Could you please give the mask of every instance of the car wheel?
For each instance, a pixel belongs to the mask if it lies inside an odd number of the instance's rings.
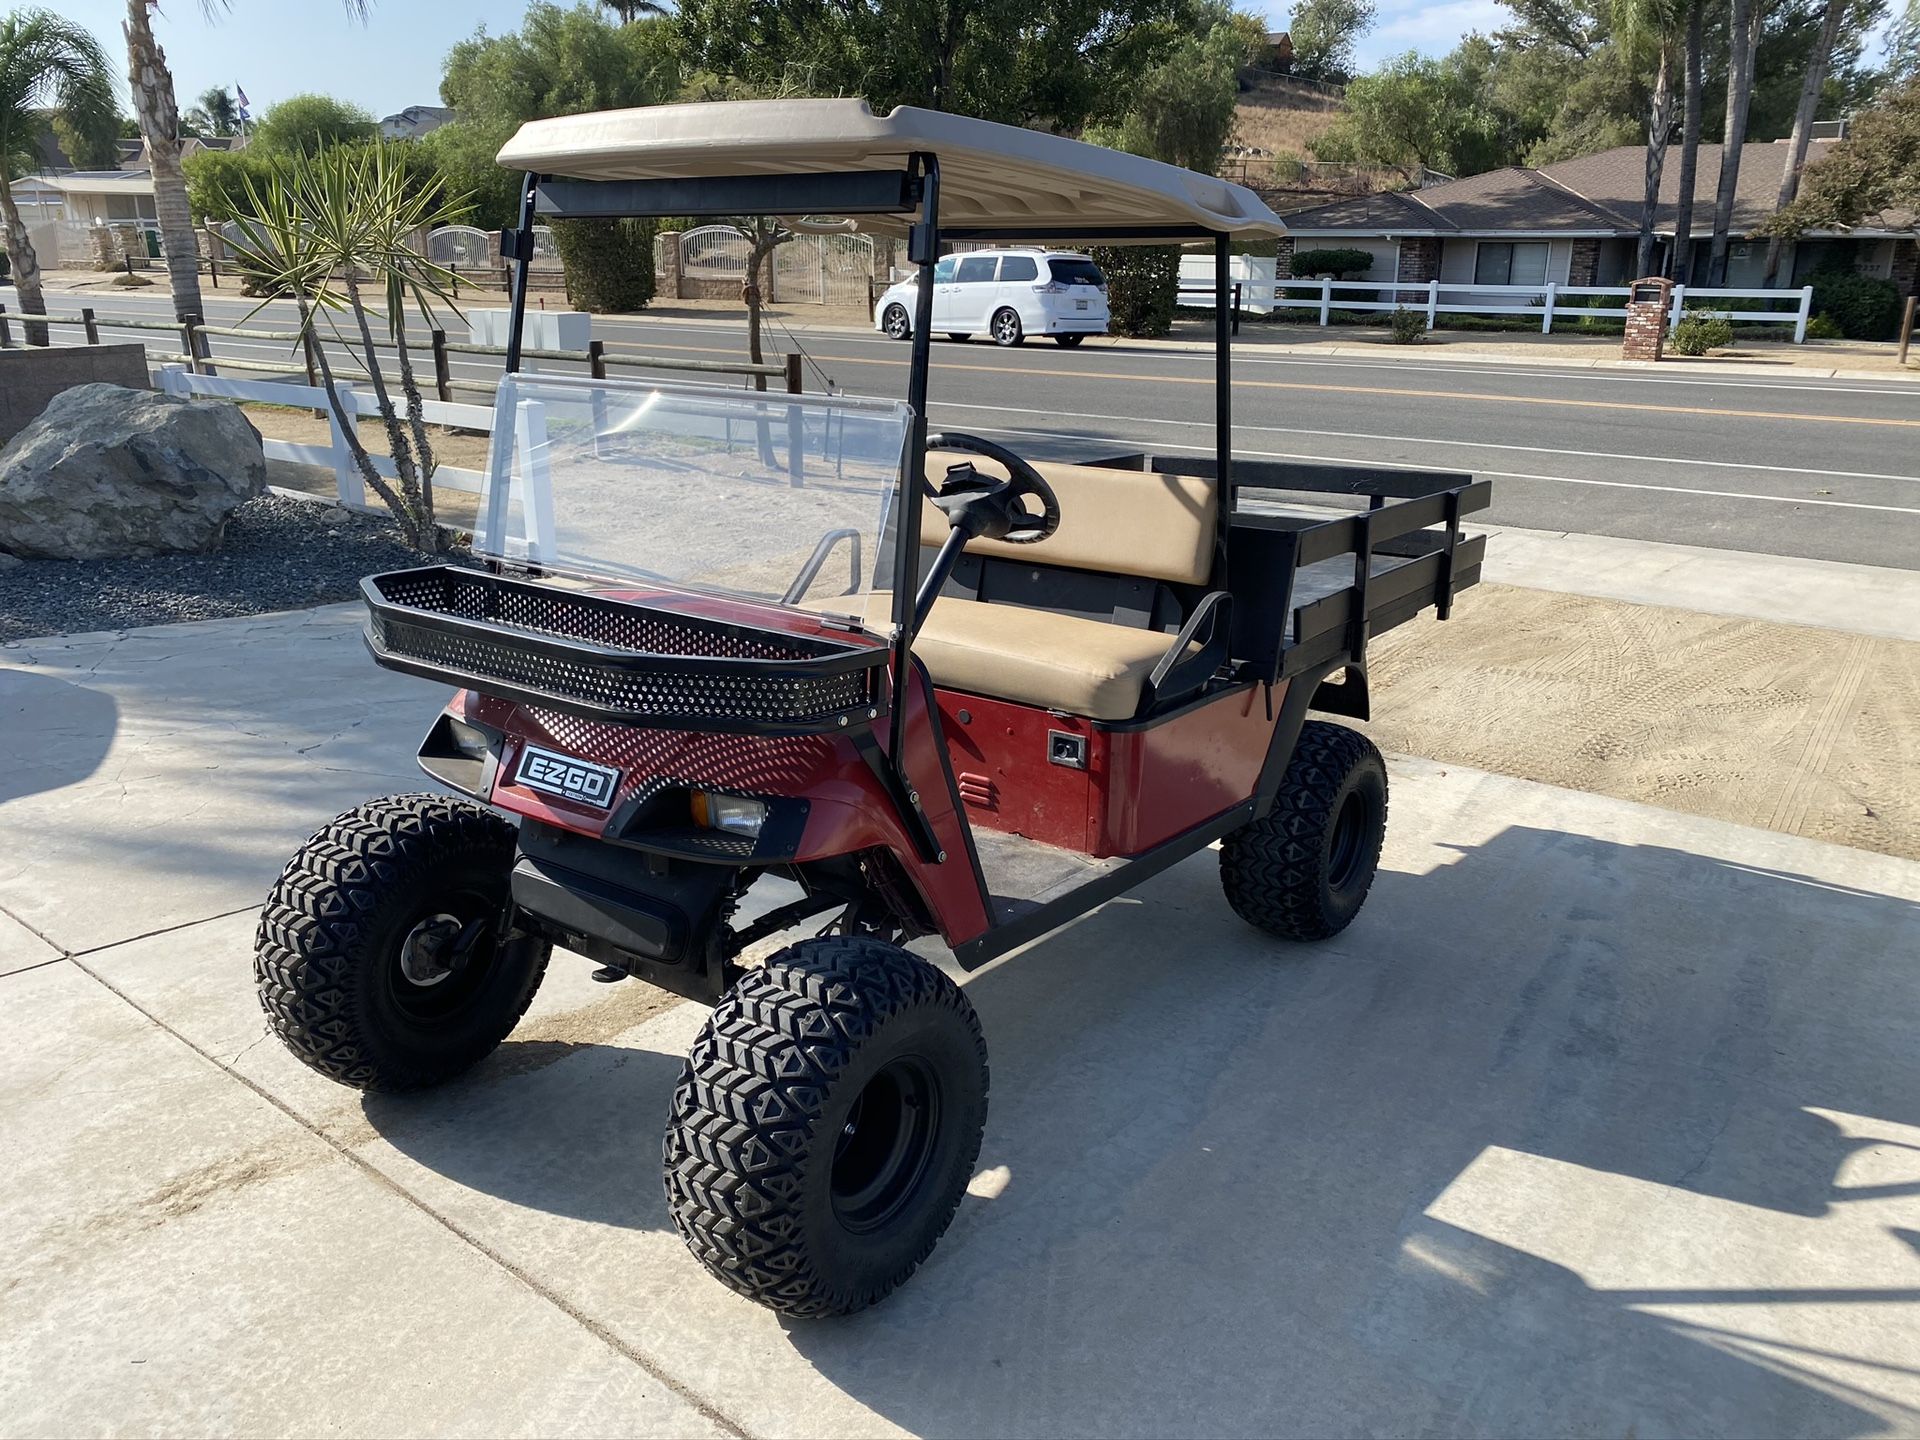
[[[1012,308],[1003,308],[995,312],[990,323],[990,333],[995,343],[1004,347],[1017,346],[1022,342],[1024,335],[1019,315]]]
[[[297,1058],[331,1080],[365,1090],[408,1090],[440,1083],[468,1069],[495,1049],[525,1013],[546,969],[550,946],[519,935],[500,935],[517,846],[514,826],[482,805],[437,794],[410,794],[372,800],[339,816],[296,852],[268,897],[258,922],[254,968],[258,995],[270,1025]]]
[[[743,977],[725,996],[694,1043],[674,1097],[663,1150],[665,1190],[671,1219],[694,1255],[722,1284],[787,1316],[811,1317],[850,1313],[875,1303],[904,1281],[929,1254],[956,1212],[979,1152],[987,1109],[988,1059],[978,1020],[962,990],[937,967],[897,946],[866,937],[835,936],[800,941]]]
[[[1086,337],[1082,334],[1060,334],[1053,337],[1057,345],[1063,348],[1074,348],[1079,346]]]
[[[1281,938],[1299,941],[1323,940],[1343,930],[1359,912],[1378,869],[1387,815],[1387,774],[1380,752],[1368,738],[1346,727],[1312,720],[1304,725],[1270,813],[1228,834],[1222,842],[1219,864],[1225,897],[1233,910],[1249,924]]]
[[[893,303],[885,309],[882,316],[882,329],[889,338],[896,340],[906,340],[911,338],[911,320],[904,306]]]

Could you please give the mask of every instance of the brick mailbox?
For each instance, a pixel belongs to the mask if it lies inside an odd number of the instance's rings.
[[[1672,281],[1661,277],[1649,277],[1632,282],[1626,311],[1623,359],[1652,362],[1661,360],[1671,300]]]

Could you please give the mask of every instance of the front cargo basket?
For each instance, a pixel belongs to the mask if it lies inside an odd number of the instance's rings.
[[[689,611],[702,605],[737,613],[748,607],[723,600],[676,595],[672,605],[611,596],[451,566],[434,566],[369,576],[361,585],[370,618],[366,642],[378,664],[487,694],[617,723],[714,732],[791,735],[834,731],[875,718],[881,707],[879,674],[889,653],[884,646],[783,631]]]

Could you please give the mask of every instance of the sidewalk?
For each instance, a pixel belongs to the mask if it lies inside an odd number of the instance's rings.
[[[1920,864],[1432,762],[1398,758],[1384,870],[1362,919],[1327,946],[1278,949],[1228,913],[1202,854],[968,984],[994,1049],[994,1104],[974,1192],[923,1272],[884,1307],[842,1323],[783,1323],[710,1282],[665,1222],[657,1134],[700,1008],[587,981],[588,963],[559,957],[527,1023],[471,1079],[418,1098],[358,1097],[302,1070],[264,1031],[249,975],[253,906],[306,830],[364,795],[422,784],[410,761],[434,694],[365,661],[353,608],[36,643],[0,652],[0,712],[16,742],[0,799],[0,1087],[7,1322],[0,1334],[0,1432],[575,1434],[1877,1434],[1920,1426],[1910,1195],[1918,1184]]]

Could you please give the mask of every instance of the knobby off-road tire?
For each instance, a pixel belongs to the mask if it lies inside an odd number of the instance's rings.
[[[1246,922],[1281,938],[1306,942],[1328,938],[1345,928],[1360,910],[1377,870],[1387,815],[1387,775],[1381,754],[1369,739],[1341,725],[1311,720],[1304,725],[1273,808],[1266,816],[1226,835],[1220,853],[1221,880],[1228,904]]]
[[[723,999],[693,1047],[676,1091],[664,1147],[666,1195],[674,1223],[701,1263],[732,1290],[798,1318],[850,1313],[882,1299],[918,1267],[951,1222],[979,1152],[987,1104],[987,1054],[978,1020],[960,989],[934,966],[896,946],[868,938],[832,937],[798,942],[740,980]]]
[[[361,1089],[395,1091],[435,1085],[465,1071],[495,1049],[525,1013],[545,971],[551,947],[524,937],[497,943],[515,852],[515,828],[497,814],[472,802],[435,794],[411,794],[374,799],[343,814],[313,836],[289,862],[266,901],[256,935],[255,975],[260,999],[271,1026],[299,1059],[330,1079]],[[402,952],[423,923],[464,937],[459,964],[424,985],[409,977]],[[412,959],[416,973],[441,967]]]

